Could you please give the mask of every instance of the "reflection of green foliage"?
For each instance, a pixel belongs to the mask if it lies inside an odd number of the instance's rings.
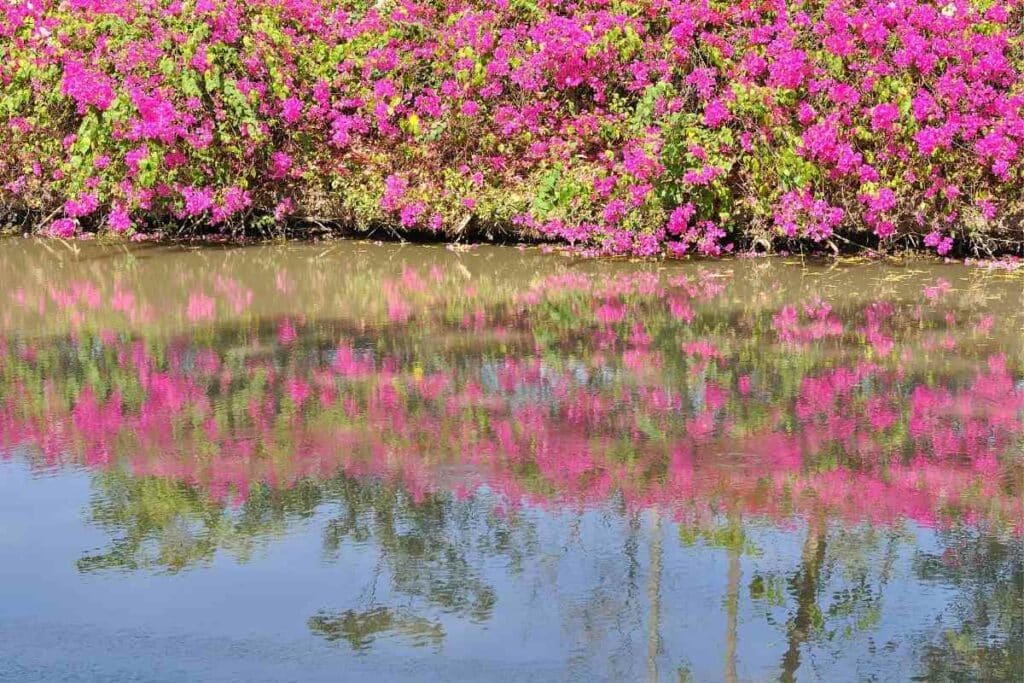
[[[309,630],[329,641],[346,640],[354,650],[360,651],[369,649],[377,637],[391,633],[402,636],[415,646],[433,645],[440,646],[446,635],[441,623],[407,613],[405,610],[395,610],[385,607],[378,607],[361,612],[349,610],[339,614],[319,613],[308,620]]]
[[[111,469],[95,474],[91,511],[93,522],[117,536],[108,550],[81,558],[78,563],[80,571],[159,569],[176,572],[194,565],[210,561],[219,549],[228,550],[243,562],[250,557],[256,540],[282,536],[286,532],[288,518],[309,516],[321,500],[318,488],[306,481],[291,488],[277,491],[264,486],[253,491],[242,508],[236,512],[214,501],[193,486],[156,477],[135,477],[121,469]]]
[[[470,555],[505,556],[510,567],[520,566],[532,546],[529,529],[507,518],[491,517],[481,520],[466,514],[465,506],[444,493],[416,502],[400,487],[339,477],[321,482],[302,480],[289,489],[256,488],[238,509],[213,501],[196,488],[155,477],[136,478],[119,468],[96,473],[91,508],[92,520],[115,537],[108,548],[79,559],[80,572],[147,569],[174,572],[211,561],[218,551],[228,552],[244,563],[267,540],[285,534],[292,520],[308,518],[324,504],[336,505],[339,511],[324,527],[323,543],[327,556],[339,556],[345,542],[376,544],[388,566],[393,590],[454,614],[462,614],[477,622],[489,619],[496,600],[495,590],[480,578]],[[310,619],[310,628],[330,639],[346,638],[357,650],[369,646],[375,633],[398,632],[418,644],[439,644],[445,635],[439,623],[381,607],[364,613],[320,614]]]
[[[403,594],[419,597],[448,611],[466,614],[481,622],[489,617],[496,598],[493,588],[482,581],[467,558],[473,547],[469,541],[481,532],[473,529],[473,520],[461,514],[449,496],[431,496],[419,503],[413,503],[400,488],[360,484],[350,479],[338,478],[331,483],[330,498],[343,504],[343,512],[327,524],[323,544],[329,553],[338,553],[344,539],[360,542],[372,537],[380,547],[391,571],[394,588]],[[485,528],[481,536],[490,536],[493,528]]]
[[[740,551],[745,554],[754,555],[758,553],[757,548],[749,541],[741,522],[733,520],[721,525],[704,526],[690,525],[683,523],[679,524],[678,529],[680,540],[685,546],[692,546],[700,542],[712,548]]]
[[[767,605],[773,607],[779,607],[784,605],[786,600],[783,581],[781,577],[774,574],[763,575],[757,574],[752,579],[749,586],[750,597],[754,600],[764,600]]]
[[[943,557],[921,552],[916,558],[917,574],[921,580],[939,582],[959,589],[954,612],[956,623],[922,648],[923,679],[957,681],[1016,681],[1024,679],[1024,547],[1019,538],[1000,538],[974,530],[963,529],[943,533],[948,550]]]
[[[175,572],[189,565],[209,560],[221,542],[220,535],[223,529],[219,516],[197,491],[184,485],[157,478],[137,479],[122,471],[112,470],[94,477],[95,490],[92,505],[92,519],[102,527],[117,531],[120,535],[106,552],[84,556],[78,562],[79,571],[92,571],[112,569],[133,570],[144,568],[163,568]]]

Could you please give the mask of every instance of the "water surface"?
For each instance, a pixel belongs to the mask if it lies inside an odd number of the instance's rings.
[[[0,674],[3,680],[866,680],[1020,680],[1024,674],[1024,293],[1020,274],[927,263],[818,265],[778,259],[671,264],[588,262],[508,248],[471,249],[353,243],[238,248],[104,247],[14,240],[0,242]]]

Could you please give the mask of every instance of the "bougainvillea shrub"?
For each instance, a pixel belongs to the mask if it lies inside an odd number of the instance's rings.
[[[0,203],[9,215],[33,216],[39,230],[65,238],[84,232],[145,233],[172,226],[226,231],[311,223],[456,236],[468,230],[557,239],[596,253],[649,255],[718,254],[740,245],[843,244],[919,245],[945,254],[956,248],[1014,250],[1024,243],[1021,156],[1024,139],[1024,5],[1018,0],[765,0],[430,0],[1,0],[0,10]]]

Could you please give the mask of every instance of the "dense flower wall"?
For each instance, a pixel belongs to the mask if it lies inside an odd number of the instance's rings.
[[[716,254],[753,243],[784,247],[796,240],[826,248],[843,243],[925,246],[945,255],[956,247],[1018,249],[1023,242],[1020,157],[1024,136],[1024,7],[1019,0],[765,0],[431,0],[1,0],[0,10],[0,207],[10,217],[32,215],[39,230],[66,238],[84,232],[144,233],[167,229],[267,230],[316,222],[357,229],[379,227],[452,236],[471,230],[561,240],[601,254]]]

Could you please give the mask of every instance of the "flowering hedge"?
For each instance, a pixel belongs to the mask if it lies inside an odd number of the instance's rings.
[[[831,243],[839,237],[866,243],[923,244],[945,255],[956,245],[1018,249],[1024,243],[1021,156],[1024,139],[1024,7],[1020,0],[806,0],[420,0],[0,0],[0,204],[9,216],[31,214],[48,234],[69,237],[81,231],[150,232],[169,226],[265,227],[313,220],[362,229],[377,226],[452,236],[469,229],[562,240],[603,254],[718,254],[740,244]]]

